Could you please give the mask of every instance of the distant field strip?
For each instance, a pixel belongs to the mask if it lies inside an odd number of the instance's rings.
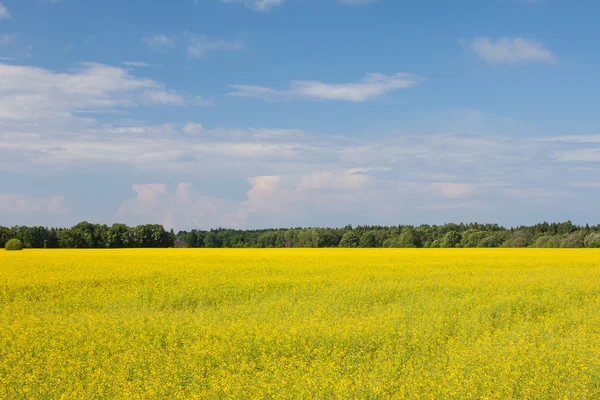
[[[221,250],[164,249],[158,250],[29,250],[21,252],[0,252],[0,399],[164,398],[301,399],[379,399],[396,398],[419,399],[600,399],[600,250],[472,249],[361,250],[357,249]]]

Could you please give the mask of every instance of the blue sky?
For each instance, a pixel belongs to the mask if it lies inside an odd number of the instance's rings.
[[[342,226],[348,224],[411,224],[479,221],[512,225],[569,219],[578,223],[600,224],[600,137],[597,107],[600,90],[600,54],[597,50],[599,3],[591,1],[537,0],[392,1],[322,0],[197,0],[157,1],[0,0],[0,224],[70,225],[83,220],[104,223],[160,223],[176,229],[228,227]]]

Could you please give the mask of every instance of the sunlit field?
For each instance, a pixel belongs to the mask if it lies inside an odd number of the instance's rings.
[[[504,399],[511,398],[560,399],[600,399],[600,250],[422,250],[316,250],[165,250],[47,250],[0,253],[0,399],[101,398],[319,398]]]

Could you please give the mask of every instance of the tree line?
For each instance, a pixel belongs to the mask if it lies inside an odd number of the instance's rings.
[[[109,226],[102,224],[94,224],[87,222],[82,222],[70,228],[49,228],[41,226],[32,227],[22,226],[6,227],[0,226],[0,246],[4,247],[6,242],[11,239],[19,239],[25,248],[150,248],[164,248],[173,246],[175,239],[173,231],[167,232],[162,225],[141,225],[134,227],[130,227],[124,224],[116,224]]]
[[[107,225],[82,222],[70,228],[28,227],[24,226],[0,227],[0,247],[13,238],[21,240],[25,248],[166,248],[185,243],[188,247],[197,248],[329,248],[335,247],[350,248],[476,248],[497,248],[501,247],[516,248],[532,247],[541,248],[600,248],[600,226],[577,226],[568,221],[561,223],[542,223],[531,226],[507,228],[494,224],[458,224],[432,225],[364,226],[336,228],[304,228],[245,230],[223,229],[181,231],[176,234],[172,230],[168,231],[161,225],[141,225],[132,227],[122,224]]]

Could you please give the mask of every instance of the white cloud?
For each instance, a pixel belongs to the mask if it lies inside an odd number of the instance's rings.
[[[600,143],[600,135],[567,135],[563,136],[559,136],[538,139],[538,141],[543,142],[552,142],[575,143]]]
[[[244,45],[242,41],[236,40],[213,39],[205,36],[200,36],[189,34],[187,35],[188,43],[188,48],[187,53],[190,58],[205,58],[209,52],[220,50],[238,50],[242,49]]]
[[[149,47],[155,51],[161,52],[167,49],[175,46],[175,37],[163,34],[155,34],[157,35],[148,36],[143,39],[144,43]]]
[[[181,105],[185,103],[184,97],[176,92],[165,89],[163,85],[153,80],[135,77],[125,69],[101,64],[83,63],[80,69],[69,72],[59,72],[35,67],[0,64],[0,74],[3,78],[0,82],[0,119],[6,121],[23,120],[31,122],[43,120],[69,120],[76,112],[105,111],[120,107],[169,105]]]
[[[243,4],[247,7],[251,8],[257,11],[265,12],[270,10],[275,7],[280,6],[284,0],[220,0],[221,2],[226,3],[239,3]]]
[[[247,200],[241,203],[238,211],[235,215],[239,223],[243,222],[252,215],[256,215],[262,218],[279,218],[283,214],[305,214],[309,212],[324,212],[342,208],[351,209],[361,205],[366,205],[365,202],[375,200],[375,195],[378,191],[375,179],[366,175],[355,174],[353,170],[335,170],[331,171],[318,171],[302,175],[286,175],[260,176],[249,179],[252,187],[247,194]],[[376,207],[376,203],[371,203],[372,207]],[[378,197],[383,198],[380,192]]]
[[[0,213],[41,214],[55,215],[67,213],[68,211],[65,200],[63,196],[53,196],[49,198],[40,198],[27,196],[19,194],[4,194],[0,193]]]
[[[535,41],[518,37],[510,38],[503,38],[496,41],[495,42],[486,37],[477,37],[472,44],[472,49],[477,55],[490,64],[505,64],[514,65],[520,63],[529,63],[533,62],[552,63],[556,62],[556,56],[541,44]]]
[[[169,193],[165,184],[149,184],[133,185],[132,189],[136,193],[136,197],[124,201],[115,215],[114,220],[133,224],[160,223],[167,229],[173,228],[178,229],[182,227],[193,227],[207,229],[222,226],[224,215],[235,210],[236,204],[228,200],[213,198],[205,196],[194,190],[192,185],[185,183],[180,183],[174,193]]]
[[[123,65],[133,67],[152,67],[155,65],[143,62],[137,61],[127,61],[123,63]]]
[[[372,73],[365,76],[359,83],[326,83],[318,81],[292,81],[288,90],[277,90],[266,87],[236,84],[229,86],[236,91],[228,93],[229,96],[248,97],[262,99],[293,98],[350,101],[355,102],[364,102],[392,91],[414,87],[420,83],[422,79],[413,75],[402,73],[398,73],[390,76]]]
[[[8,10],[7,7],[0,3],[0,20],[4,19],[8,19],[11,18],[11,15]]]
[[[401,126],[395,131],[385,133],[368,131],[361,135],[326,135],[291,129],[218,128],[197,122],[148,125],[141,121],[127,120],[93,119],[91,112],[124,111],[123,107],[150,105],[157,107],[174,101],[161,83],[137,77],[125,68],[86,64],[76,71],[60,72],[37,68],[0,66],[0,74],[11,77],[0,82],[0,172],[5,173],[57,173],[85,168],[109,179],[111,173],[133,170],[145,180],[171,184],[190,181],[196,182],[195,188],[188,185],[169,190],[170,186],[135,187],[135,196],[125,202],[118,216],[127,223],[158,222],[177,228],[229,226],[250,227],[365,223],[440,222],[449,216],[442,210],[452,210],[452,216],[472,220],[503,207],[506,215],[529,195],[543,192],[522,192],[522,188],[534,187],[554,193],[575,173],[578,181],[595,181],[597,170],[572,172],[577,165],[564,164],[581,158],[582,154],[566,154],[560,159],[556,154],[577,150],[596,140],[594,136],[568,136],[535,140],[521,137],[513,124],[508,125],[507,136],[492,133],[500,124],[481,113],[458,113],[450,118],[444,112],[425,116],[424,121],[438,124],[416,132]],[[216,186],[227,189],[227,194],[214,194]],[[212,182],[205,187],[197,182]],[[159,93],[146,95],[147,90]],[[165,177],[177,177],[175,182]]]
[[[202,125],[197,123],[189,122],[184,125],[183,130],[182,130],[184,134],[189,135],[201,134],[202,133],[204,129]]]
[[[563,162],[600,162],[600,148],[583,148],[585,149],[580,149],[561,151],[555,153],[554,156],[558,161]]]
[[[353,214],[360,213],[366,209],[375,209],[384,214],[392,214],[402,209],[407,199],[416,196],[429,199],[435,205],[444,204],[463,209],[463,203],[472,206],[473,202],[458,202],[444,203],[443,198],[460,199],[470,198],[472,189],[466,192],[461,184],[420,184],[379,179],[363,174],[369,170],[355,169],[321,171],[300,175],[285,175],[259,176],[248,179],[251,186],[244,200],[236,202],[226,199],[206,196],[194,189],[193,185],[181,182],[173,193],[169,193],[166,184],[133,185],[136,196],[123,202],[115,216],[115,220],[136,224],[143,223],[161,223],[168,229],[231,227],[244,227],[258,223],[267,226],[284,226],[286,222],[304,216],[343,212]]]
[[[283,4],[284,0],[220,0],[221,2],[226,3],[239,3],[243,4],[247,7],[252,9],[256,11],[260,11],[265,12]],[[359,6],[369,4],[375,2],[379,0],[336,0],[341,4],[351,6]]]
[[[522,165],[531,159],[542,145],[525,141],[516,141],[496,137],[487,139],[450,134],[441,135],[421,134],[415,135],[399,134],[381,135],[360,140],[344,136],[310,135],[298,130],[276,129],[231,129],[209,128],[195,122],[146,126],[136,121],[129,125],[101,124],[83,119],[68,119],[68,125],[46,117],[41,124],[31,124],[38,119],[41,111],[13,123],[5,119],[0,119],[0,152],[17,156],[18,160],[6,161],[6,168],[21,168],[30,169],[63,166],[69,167],[91,163],[110,165],[121,164],[148,171],[171,171],[179,173],[193,170],[197,176],[231,175],[241,178],[256,176],[329,171],[333,168],[390,168],[402,170],[402,174],[395,178],[401,180],[426,179],[430,181],[452,181],[466,171],[471,174],[482,173],[479,179],[490,180],[484,173],[504,165]],[[206,166],[219,164],[218,170]],[[505,168],[507,175],[513,172]]]

